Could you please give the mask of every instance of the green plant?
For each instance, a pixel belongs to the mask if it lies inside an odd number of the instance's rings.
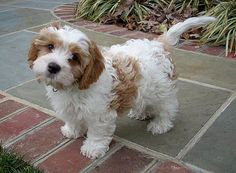
[[[202,37],[201,40],[205,43],[209,42],[213,44],[214,45],[226,45],[226,57],[228,53],[229,52],[233,52],[231,51],[236,50],[236,0],[229,0],[231,1],[227,1],[221,2],[216,6],[210,9],[207,13],[207,15],[214,16],[217,18],[217,21],[211,24],[207,27],[205,32],[204,32]]]
[[[2,148],[0,144],[0,173],[42,173],[41,171],[35,168],[28,163],[29,162],[24,161],[22,157],[17,155]]]
[[[128,18],[128,17],[133,15],[138,21],[142,21],[149,13],[152,8],[156,5],[158,5],[161,7],[168,4],[169,3],[164,0],[113,0],[95,0],[97,1],[91,0],[81,0],[78,5],[77,8],[76,16],[79,17],[83,17],[90,20],[95,21],[101,21],[104,16],[108,15],[114,17],[120,17],[120,19],[127,22]]]
[[[77,10],[76,15],[79,17],[83,17],[93,21],[97,21],[109,13],[114,13],[116,8],[117,8],[120,3],[121,0],[95,0],[80,0],[78,6],[77,5]]]
[[[195,13],[205,11],[209,9],[215,5],[217,4],[216,0],[171,0],[171,2],[169,4],[169,9],[173,4],[179,12],[182,13],[184,9],[191,8],[193,9],[197,12]]]

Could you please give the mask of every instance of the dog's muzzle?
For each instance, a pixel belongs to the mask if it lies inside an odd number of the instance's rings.
[[[51,74],[58,74],[56,73],[60,72],[61,68],[59,65],[53,62],[52,62],[48,64],[48,72]]]

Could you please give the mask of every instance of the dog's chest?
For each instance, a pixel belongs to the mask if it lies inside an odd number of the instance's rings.
[[[106,99],[101,97],[102,96],[97,96],[97,93],[93,92],[92,93],[86,92],[65,91],[61,91],[53,92],[51,89],[47,94],[49,97],[52,105],[55,111],[58,112],[76,114],[93,114],[99,111],[99,112],[103,112],[106,107]]]

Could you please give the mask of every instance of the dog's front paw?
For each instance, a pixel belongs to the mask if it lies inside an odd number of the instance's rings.
[[[99,158],[104,156],[107,151],[108,151],[109,147],[100,143],[96,143],[91,141],[86,140],[81,148],[81,153],[85,156],[91,159],[94,159]]]
[[[162,134],[166,133],[167,132],[173,128],[173,124],[170,120],[167,124],[167,122],[163,122],[159,121],[160,122],[150,122],[147,127],[147,130],[151,132],[152,132],[153,135]]]
[[[67,125],[65,123],[65,125],[61,127],[61,131],[64,136],[68,138],[74,138],[75,139],[79,137],[80,136],[78,132]]]

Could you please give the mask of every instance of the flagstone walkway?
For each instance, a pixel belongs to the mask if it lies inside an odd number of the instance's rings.
[[[43,86],[37,83],[27,64],[26,59],[31,40],[41,28],[54,21],[62,20],[52,12],[59,6],[65,3],[74,2],[71,0],[1,0],[0,7],[0,121],[0,140],[5,148],[9,148],[22,155],[46,173],[76,173],[81,172],[122,173],[147,173],[151,172],[162,173],[205,173],[209,172],[224,173],[236,173],[236,137],[235,133],[236,129],[236,61],[231,58],[220,58],[222,53],[210,55],[203,51],[174,48],[174,56],[180,76],[178,85],[179,89],[178,93],[180,105],[180,111],[176,120],[174,129],[164,135],[154,136],[145,131],[148,121],[140,121],[132,120],[127,117],[118,118],[118,126],[109,152],[102,158],[94,160],[89,160],[80,154],[80,147],[84,139],[71,140],[63,137],[59,130],[62,122],[53,117],[53,112],[46,98]],[[113,44],[125,42],[128,37],[114,33],[119,29],[113,26],[113,35],[109,29],[98,27],[94,29],[97,25],[87,25],[80,23],[68,22],[71,18],[69,13],[65,19],[65,10],[58,15],[63,18],[62,24],[70,25],[83,31],[100,45],[108,46]],[[68,4],[61,6],[68,11],[75,6]],[[145,35],[134,33],[136,39]]]

